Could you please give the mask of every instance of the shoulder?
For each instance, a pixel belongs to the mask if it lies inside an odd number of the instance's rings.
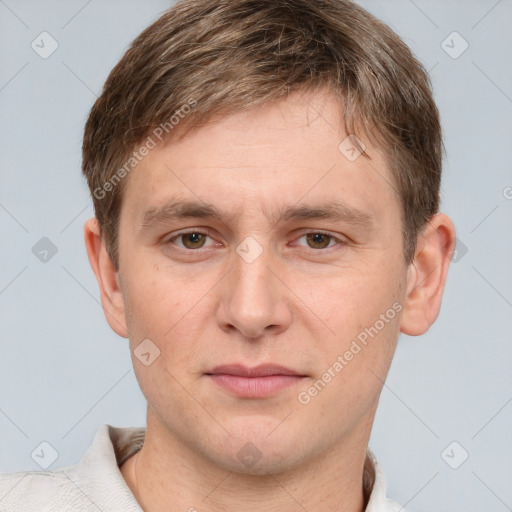
[[[387,497],[386,482],[383,469],[372,450],[368,448],[367,453],[370,464],[373,470],[372,487],[371,494],[365,512],[407,512],[401,505]]]
[[[395,501],[392,500],[388,498],[385,503],[387,508],[383,509],[389,512],[408,512],[405,508]]]
[[[74,466],[68,466],[55,471],[36,471],[0,474],[0,512],[23,511],[37,511],[46,512],[64,510],[86,510],[83,506],[84,500],[84,495],[74,483],[72,477]]]
[[[112,512],[122,510],[126,512],[142,512],[119,470],[119,465],[141,447],[144,441],[145,430],[141,428],[119,428],[104,424],[98,430],[91,445],[82,457],[78,464],[59,468],[52,471],[34,471],[0,474],[0,512],[83,512],[91,510],[100,510],[104,512]]]

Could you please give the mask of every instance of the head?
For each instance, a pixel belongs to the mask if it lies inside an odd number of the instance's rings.
[[[111,73],[86,123],[83,150],[83,170],[92,193],[96,217],[86,224],[86,243],[108,321],[117,334],[129,338],[137,378],[148,401],[148,424],[176,439],[198,456],[235,471],[281,471],[326,452],[336,444],[366,444],[378,399],[400,333],[423,334],[437,317],[454,237],[453,224],[438,211],[442,153],[440,125],[427,74],[405,44],[389,28],[351,1],[295,0],[189,0],[177,4],[138,37]],[[280,389],[257,397],[233,388],[219,367],[238,365],[251,368],[271,364],[284,366],[295,375]],[[262,454],[258,465],[245,468],[239,454],[249,442]]]

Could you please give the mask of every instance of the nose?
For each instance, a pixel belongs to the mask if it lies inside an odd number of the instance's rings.
[[[271,335],[275,335],[286,330],[290,326],[292,318],[291,303],[291,293],[280,278],[278,268],[263,251],[256,261],[248,262],[241,257],[235,256],[234,267],[223,282],[220,294],[220,302],[217,312],[217,323],[224,331],[232,333],[237,331],[243,338],[254,340]]]

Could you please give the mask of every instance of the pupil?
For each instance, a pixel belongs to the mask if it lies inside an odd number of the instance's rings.
[[[315,246],[315,248],[324,248],[328,246],[329,242],[330,236],[322,234],[323,233],[314,233],[316,234],[312,234],[308,235],[308,240],[311,245]]]
[[[190,249],[203,247],[205,239],[203,234],[195,232],[191,232],[182,236],[182,240],[184,245]]]

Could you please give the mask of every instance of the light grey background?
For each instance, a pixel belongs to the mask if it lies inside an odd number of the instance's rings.
[[[0,471],[40,469],[30,454],[45,440],[59,453],[50,469],[77,462],[103,422],[119,426],[145,425],[145,402],[134,377],[127,342],[112,333],[103,316],[96,282],[88,263],[82,239],[82,223],[93,214],[87,188],[80,174],[80,148],[84,120],[108,73],[135,36],[171,4],[167,1],[31,1],[0,0],[0,226],[1,230],[0,275]],[[441,314],[429,333],[419,338],[402,336],[380,403],[371,442],[387,475],[389,495],[414,512],[483,512],[512,510],[512,378],[510,369],[512,360],[512,240],[512,122],[512,1],[366,0],[359,2],[394,28],[430,70],[444,127],[447,153],[442,190],[442,210],[453,218],[460,242],[457,260],[451,266]],[[40,34],[45,30],[59,43],[56,51],[44,60],[30,47],[33,40],[43,52]],[[59,251],[44,264],[31,249],[43,237],[48,237]],[[460,462],[467,451],[469,457],[457,470],[449,466]],[[45,39],[44,51],[51,49],[51,40]],[[466,42],[470,47],[455,59]]]

